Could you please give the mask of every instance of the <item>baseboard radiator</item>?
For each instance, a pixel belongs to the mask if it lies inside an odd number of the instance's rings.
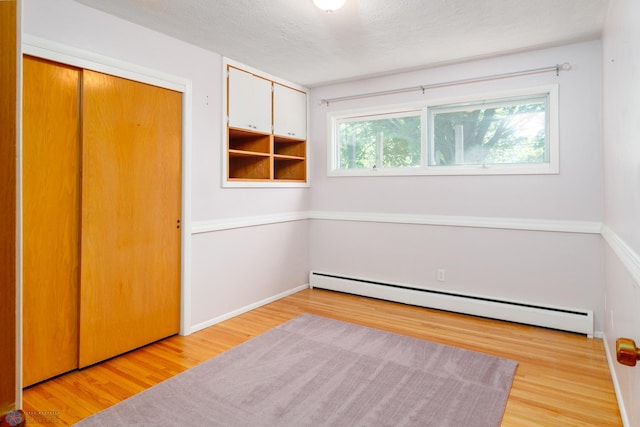
[[[594,331],[593,311],[589,310],[528,304],[523,302],[511,301],[418,288],[403,284],[386,283],[360,278],[356,278],[312,271],[309,282],[311,287],[336,291],[418,306],[496,319],[578,333],[593,337]]]

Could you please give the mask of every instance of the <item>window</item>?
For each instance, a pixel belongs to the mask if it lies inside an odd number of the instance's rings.
[[[337,120],[336,124],[339,144],[338,151],[338,168],[344,169],[405,168],[418,167],[422,166],[421,110],[407,112],[356,117],[350,117]]]
[[[403,110],[395,107],[373,113],[334,113],[330,115],[332,161],[329,167],[329,175],[350,175],[463,174],[541,174],[558,172],[557,113],[557,91],[554,87],[488,99],[471,99],[460,102],[443,103],[414,106]]]
[[[430,166],[449,165],[482,165],[548,163],[549,157],[547,123],[547,96],[541,96],[536,98],[512,99],[484,103],[454,104],[429,108],[429,146],[431,155],[429,161]]]

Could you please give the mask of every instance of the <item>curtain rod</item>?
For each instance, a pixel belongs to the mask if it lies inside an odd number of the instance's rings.
[[[415,91],[420,91],[424,94],[426,90],[430,89],[480,82],[507,78],[521,76],[555,71],[557,77],[560,71],[567,71],[571,69],[571,64],[567,62],[563,63],[544,67],[484,76],[443,82],[425,85],[415,86],[389,90],[365,93],[333,98],[323,99],[319,102],[328,106],[331,103],[373,97],[410,92]]]

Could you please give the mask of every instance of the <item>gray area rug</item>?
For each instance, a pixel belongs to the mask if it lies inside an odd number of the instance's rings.
[[[312,315],[302,315],[265,333],[80,422],[76,426],[285,426],[290,427],[313,426],[474,426],[499,426],[501,421],[517,364],[513,361]]]

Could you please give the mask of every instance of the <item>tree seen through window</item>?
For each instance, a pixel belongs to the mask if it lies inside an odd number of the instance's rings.
[[[433,135],[431,165],[473,165],[540,163],[546,162],[546,115],[544,102],[531,103],[445,112],[432,111]]]
[[[419,112],[411,116],[407,116],[356,120],[341,122],[338,129],[340,145],[340,168],[344,169],[363,168],[396,168],[420,166],[422,162],[421,157],[421,120]]]

